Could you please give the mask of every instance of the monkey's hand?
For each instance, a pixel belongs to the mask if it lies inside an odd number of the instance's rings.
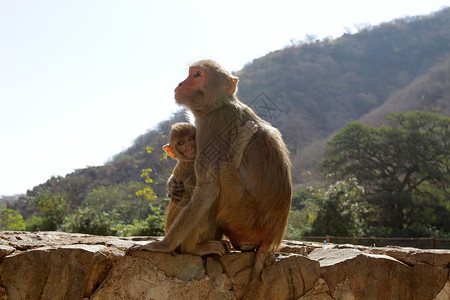
[[[168,195],[169,199],[170,199],[174,198],[181,201],[185,191],[184,185],[183,183],[179,183],[179,182],[175,180],[174,176],[172,175],[169,179],[168,184],[168,188],[169,190]]]
[[[252,120],[248,120],[240,129],[241,130],[246,130],[251,132],[250,134],[251,136],[258,131],[259,126],[253,121]]]
[[[236,141],[234,147],[237,149],[233,149],[238,153],[244,149],[253,137],[254,134],[258,131],[259,127],[254,121],[249,120],[242,126],[238,128],[238,133]]]
[[[174,250],[175,249],[170,249],[169,245],[163,240],[161,241],[155,241],[145,244],[137,244],[130,247],[126,250],[125,254],[128,255],[135,251],[140,251],[161,252],[173,252]]]

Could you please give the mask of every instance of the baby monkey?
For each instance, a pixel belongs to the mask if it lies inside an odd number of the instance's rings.
[[[166,234],[176,218],[189,202],[196,186],[196,180],[194,166],[194,162],[196,154],[196,129],[192,124],[180,122],[172,125],[169,141],[169,143],[163,146],[168,155],[177,160],[177,163],[170,178],[168,183],[170,200],[167,213],[165,227]],[[222,233],[214,217],[215,213],[211,213],[203,215],[196,226],[176,249],[182,253],[198,255],[216,254],[221,255],[226,251],[223,242],[221,241]],[[236,182],[227,182],[226,188],[221,181],[221,188],[235,189],[240,190],[244,188],[240,179],[238,169],[245,151],[246,147],[259,128],[254,121],[249,121],[239,128],[236,137],[228,148],[226,160],[219,161],[219,181],[223,178],[237,178]],[[223,193],[224,196],[237,193]],[[217,204],[211,209],[214,210],[217,208]],[[244,194],[240,191],[239,195]]]

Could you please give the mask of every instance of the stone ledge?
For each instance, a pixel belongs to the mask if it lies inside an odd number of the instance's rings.
[[[0,299],[181,299],[239,299],[247,288],[255,253],[232,252],[222,256],[197,256],[182,254],[177,255],[139,251],[127,256],[123,252],[133,244],[159,238],[120,238],[56,232],[0,232]],[[267,257],[261,278],[263,299],[299,299],[303,300],[356,299],[416,299],[450,300],[450,283],[449,279],[450,251],[392,247],[377,248],[349,245],[342,245],[289,241],[284,241],[281,251]]]

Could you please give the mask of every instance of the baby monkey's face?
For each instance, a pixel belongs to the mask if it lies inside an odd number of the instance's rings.
[[[195,159],[196,153],[196,148],[195,133],[192,133],[194,134],[184,136],[177,142],[176,147],[177,151],[183,155],[188,159],[191,160]]]

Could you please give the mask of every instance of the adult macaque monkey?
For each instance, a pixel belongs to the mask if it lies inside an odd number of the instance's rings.
[[[169,180],[170,200],[166,218],[165,231],[167,233],[176,218],[184,208],[188,205],[196,185],[196,179],[194,169],[194,162],[196,155],[196,130],[194,126],[188,123],[179,122],[172,125],[169,141],[169,143],[163,146],[168,155],[177,160],[177,163]],[[221,232],[215,224],[215,215],[205,214],[196,226],[181,243],[179,249],[180,253],[188,253],[197,255],[216,254],[222,255],[225,251],[223,244],[220,240],[222,236]],[[241,162],[244,150],[248,144],[253,135],[258,129],[256,124],[252,121],[248,121],[245,125],[239,128],[237,137],[230,146],[228,153],[228,160],[220,163],[223,170],[220,175],[225,178],[240,178],[237,170]],[[174,193],[170,187],[175,185],[181,185],[184,186],[182,194]]]
[[[216,223],[237,249],[257,251],[249,290],[246,299],[257,299],[261,273],[267,252],[278,248],[284,235],[291,202],[291,189],[290,162],[287,149],[278,130],[257,116],[250,108],[239,101],[235,93],[237,89],[237,79],[215,62],[207,60],[194,63],[189,69],[189,76],[175,88],[175,98],[177,102],[189,108],[196,118],[196,136],[197,156],[194,164],[196,176],[196,188],[189,203],[177,217],[162,241],[153,242],[133,248],[154,251],[172,252],[190,233],[205,214],[214,213],[211,209],[219,201],[216,216]],[[258,131],[248,145],[239,168],[239,173],[246,192],[251,196],[245,202],[233,197],[220,197],[221,189],[217,174],[217,164],[226,154],[230,144],[237,134],[237,129],[249,120],[254,121],[258,126]]]

